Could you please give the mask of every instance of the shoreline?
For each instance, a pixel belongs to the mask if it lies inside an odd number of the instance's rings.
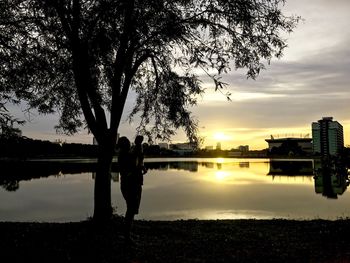
[[[240,160],[256,160],[261,159],[261,160],[284,161],[308,161],[319,160],[319,157],[282,157],[271,156],[259,157],[244,156],[238,157],[226,157],[219,156],[215,157],[193,156],[146,156],[145,159],[146,162],[152,162],[176,160],[189,160],[194,159],[198,160],[221,159],[227,159],[231,160],[235,159]],[[28,162],[26,163],[55,162],[59,162],[90,163],[97,163],[97,157],[75,156],[52,156],[46,157],[42,157],[18,158],[0,157],[0,163],[14,163],[19,162],[23,163]],[[117,162],[118,159],[116,155],[113,159],[113,163]]]
[[[96,225],[90,220],[66,223],[8,222],[0,222],[2,257],[5,262],[22,262],[35,259],[40,262],[156,262],[315,262],[319,263],[334,262],[350,262],[350,219],[324,220],[251,219],[221,220],[196,220],[154,221],[136,220],[133,229],[136,245],[129,246],[122,237],[123,217],[117,216],[108,223],[103,225]]]

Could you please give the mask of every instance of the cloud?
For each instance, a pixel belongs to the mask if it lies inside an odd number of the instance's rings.
[[[311,122],[319,119],[323,116],[332,116],[345,126],[345,142],[349,145],[348,131],[350,120],[349,116],[350,108],[348,101],[350,97],[350,91],[349,87],[350,79],[349,71],[350,67],[350,49],[348,45],[350,39],[349,28],[350,18],[345,10],[350,10],[350,1],[338,1],[335,8],[331,2],[314,0],[305,2],[297,1],[288,1],[290,10],[298,11],[305,19],[290,37],[289,46],[281,60],[273,60],[260,75],[256,80],[247,80],[243,70],[231,72],[223,77],[223,81],[230,84],[228,89],[232,94],[233,102],[226,102],[223,96],[214,96],[210,91],[208,94],[194,111],[200,120],[203,127],[217,127],[221,124],[227,133],[232,133],[238,136],[251,138],[248,142],[253,143],[254,137],[262,140],[263,134],[272,134],[278,132],[307,132],[310,128]],[[237,129],[243,129],[243,134],[238,134]],[[207,81],[206,86],[214,85]],[[255,144],[264,145],[260,142],[255,141]]]

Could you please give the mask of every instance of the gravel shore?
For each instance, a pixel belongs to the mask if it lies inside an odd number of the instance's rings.
[[[0,236],[1,262],[136,262],[284,262],[314,262],[321,263],[350,262],[350,220],[342,219],[334,221],[318,220],[297,221],[293,220],[214,220],[204,221],[200,220],[170,221],[135,221],[133,230],[135,244],[126,244],[122,234],[122,217],[116,217],[109,223],[98,225],[89,220],[80,222],[66,223],[24,223],[0,222]]]

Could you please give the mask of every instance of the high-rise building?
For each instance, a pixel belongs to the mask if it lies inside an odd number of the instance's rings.
[[[318,155],[325,156],[335,156],[340,153],[344,146],[343,126],[337,121],[333,121],[333,117],[324,117],[317,122],[313,122],[312,125],[313,153]]]

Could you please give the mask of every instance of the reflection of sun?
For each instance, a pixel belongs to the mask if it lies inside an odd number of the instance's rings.
[[[215,139],[219,141],[223,141],[231,139],[228,137],[230,136],[228,136],[222,132],[217,132],[213,134],[214,139]]]
[[[228,172],[224,171],[216,171],[215,174],[216,179],[221,181],[222,180],[226,180],[224,179],[230,175]]]
[[[218,158],[216,158],[216,163],[223,164],[225,161],[225,159],[220,157]]]

